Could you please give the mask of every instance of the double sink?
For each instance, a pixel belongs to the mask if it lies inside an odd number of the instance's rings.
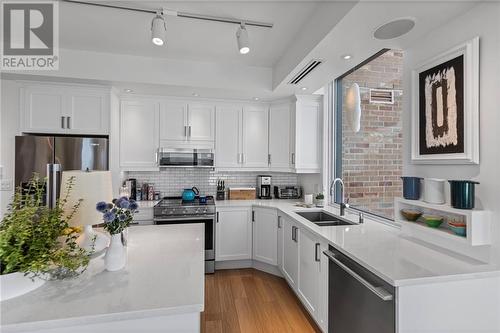
[[[321,227],[326,226],[335,226],[350,225],[354,225],[355,223],[349,221],[327,213],[323,211],[315,211],[311,212],[295,212],[300,216]]]

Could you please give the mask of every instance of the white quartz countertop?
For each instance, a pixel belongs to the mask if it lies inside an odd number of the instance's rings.
[[[132,319],[183,313],[201,312],[204,308],[204,228],[202,224],[183,224],[181,225],[136,226],[129,228],[127,250],[128,259],[126,267],[120,271],[110,272],[105,270],[103,257],[92,260],[86,272],[75,279],[48,282],[38,289],[25,295],[0,303],[2,332],[14,332],[30,329],[54,328],[81,324],[90,320],[95,323],[127,319]]]
[[[487,264],[408,237],[402,234],[399,228],[370,220],[365,215],[365,223],[348,226],[330,226],[320,227],[295,213],[301,211],[324,210],[335,214],[339,213],[337,208],[332,207],[318,208],[303,208],[295,206],[296,200],[273,200],[229,200],[216,202],[217,208],[246,206],[276,208],[321,238],[340,251],[365,267],[392,285],[397,286],[484,277],[495,275],[500,275],[500,263]],[[357,215],[351,216],[347,213],[346,218],[357,222]]]
[[[143,200],[139,200],[141,201],[137,201],[138,207],[141,208],[152,208],[160,201],[158,200],[148,200],[150,201]]]

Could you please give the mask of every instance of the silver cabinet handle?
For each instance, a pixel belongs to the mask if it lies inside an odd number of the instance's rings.
[[[192,129],[192,128],[189,124],[189,137],[191,137]]]
[[[255,211],[252,211],[252,222],[255,222]]]
[[[315,260],[316,262],[320,262],[321,259],[319,255],[320,249],[320,243],[316,243],[315,246]]]
[[[216,212],[216,223],[219,223],[219,212]]]
[[[292,164],[295,165],[295,153],[292,153],[291,156]]]
[[[271,154],[268,154],[268,165],[271,165]]]
[[[71,122],[71,117],[67,116],[69,117],[66,117],[67,123],[67,128],[70,129],[71,129],[71,125],[70,120]]]
[[[294,242],[295,240],[295,228],[293,225],[291,230],[292,232],[291,238]]]
[[[281,217],[282,216],[278,216],[278,229],[281,229],[282,228]]]
[[[63,116],[61,116],[61,128],[64,129],[65,127],[65,117]]]
[[[159,163],[159,148],[157,148],[155,154],[155,161],[158,166]]]
[[[184,128],[184,136],[187,137],[188,135],[187,130],[188,132],[187,127],[189,127],[185,125]]]
[[[372,292],[377,296],[384,301],[389,301],[393,300],[393,295],[383,288],[381,287],[376,287],[359,275],[336,258],[334,253],[331,251],[324,251],[323,253],[333,262],[354,278]]]

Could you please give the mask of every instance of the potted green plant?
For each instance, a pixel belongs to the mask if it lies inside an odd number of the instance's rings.
[[[103,214],[104,229],[110,233],[111,237],[110,244],[106,252],[105,258],[105,266],[108,271],[116,271],[122,269],[126,263],[126,250],[124,246],[126,241],[124,237],[123,233],[132,221],[134,213],[138,207],[137,203],[133,200],[129,200],[126,196],[113,200],[112,203],[100,202],[96,203],[96,209]]]
[[[316,206],[319,207],[324,207],[324,194],[322,193],[318,193],[315,198]]]
[[[44,182],[36,174],[31,180],[27,189],[17,188],[7,213],[0,224],[0,283],[2,287],[1,300],[15,297],[35,289],[42,285],[47,279],[61,279],[69,277],[74,277],[82,273],[88,265],[90,252],[86,251],[78,246],[76,242],[79,230],[70,226],[69,222],[80,205],[81,200],[73,207],[68,216],[62,212],[72,185],[71,181],[65,190],[66,194],[60,199],[52,209],[44,205]]]

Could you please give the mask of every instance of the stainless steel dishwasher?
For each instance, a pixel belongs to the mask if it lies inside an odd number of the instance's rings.
[[[395,333],[395,288],[346,256],[330,246],[324,253],[329,259],[329,306],[328,313],[329,333]]]

